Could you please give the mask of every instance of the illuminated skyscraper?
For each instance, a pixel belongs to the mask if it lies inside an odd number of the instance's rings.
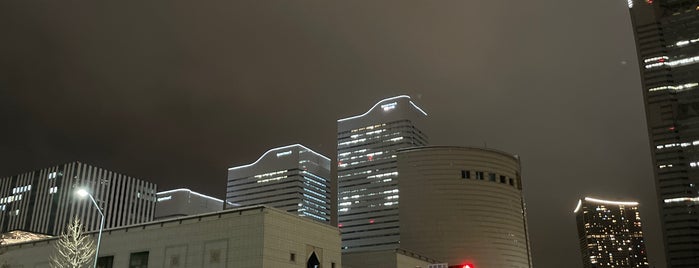
[[[229,168],[225,208],[236,208],[240,206],[263,205],[274,207],[296,214],[326,223],[330,223],[331,213],[330,168],[331,162],[329,158],[315,152],[300,144],[296,144],[267,150],[258,160],[251,164]]]
[[[396,149],[426,145],[428,139],[419,126],[426,118],[427,114],[413,102],[409,96],[402,95],[381,100],[363,114],[338,120],[338,175],[339,223],[342,233],[343,252],[349,252],[392,249],[398,248],[400,239],[398,210],[399,198]]]
[[[75,192],[77,188],[86,188],[93,196],[96,202],[104,212],[105,219],[104,224],[105,229],[148,222],[153,220],[156,201],[156,185],[148,182],[111,171],[78,162],[73,162],[0,179],[0,232],[4,233],[13,230],[19,230],[52,235],[58,235],[64,232],[67,225],[75,217],[79,217],[84,224],[86,231],[94,231],[99,229],[101,218],[99,213],[89,199],[80,199],[76,197]]]
[[[643,237],[640,215],[637,202],[624,202],[603,200],[587,197],[579,201],[575,210],[582,260],[584,268],[623,267],[649,267],[646,255],[646,249]]]
[[[655,177],[655,181],[668,267],[699,267],[699,123],[699,53],[699,2],[692,0],[627,0],[635,35],[641,78]]]

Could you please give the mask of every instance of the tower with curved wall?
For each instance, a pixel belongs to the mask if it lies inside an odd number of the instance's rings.
[[[531,267],[530,250],[521,183],[520,162],[517,156],[494,150],[478,148],[446,146],[430,146],[398,150],[398,172],[400,176],[399,186],[401,199],[399,211],[400,217],[401,247],[454,265],[470,264],[478,268],[517,267]]]

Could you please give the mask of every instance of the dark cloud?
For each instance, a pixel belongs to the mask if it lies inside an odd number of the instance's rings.
[[[534,261],[536,267],[581,267],[573,211],[577,198],[589,193],[601,197],[641,200],[651,261],[662,268],[660,239],[637,64],[629,16],[624,1],[573,2],[547,1],[174,1],[139,2],[7,1],[0,4],[0,108],[0,174],[10,175],[77,159],[159,183],[160,189],[185,187],[223,198],[227,167],[251,162],[271,147],[299,142],[330,156],[335,155],[336,119],[364,112],[380,98],[409,93],[431,115],[430,128],[426,130],[435,144],[489,146],[521,155]]]

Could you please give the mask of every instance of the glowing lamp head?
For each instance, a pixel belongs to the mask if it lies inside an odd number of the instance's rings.
[[[86,189],[81,188],[79,189],[75,192],[78,197],[83,198],[89,195],[89,194]]]
[[[476,268],[471,264],[466,264],[461,267],[463,268]]]

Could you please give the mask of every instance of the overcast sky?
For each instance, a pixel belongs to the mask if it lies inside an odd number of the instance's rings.
[[[336,119],[363,113],[380,99],[401,94],[410,94],[429,115],[429,128],[424,130],[436,145],[485,146],[517,154],[522,158],[523,179],[534,265],[538,268],[582,267],[573,212],[578,198],[587,194],[603,198],[641,201],[650,261],[660,267],[664,266],[639,74],[626,1],[496,0],[423,1],[215,0],[199,1],[177,0],[89,2],[86,1],[2,1],[0,12],[0,178],[76,160],[156,182],[161,190],[183,187],[224,198],[227,167],[253,162],[269,148],[298,142],[336,159]]]

